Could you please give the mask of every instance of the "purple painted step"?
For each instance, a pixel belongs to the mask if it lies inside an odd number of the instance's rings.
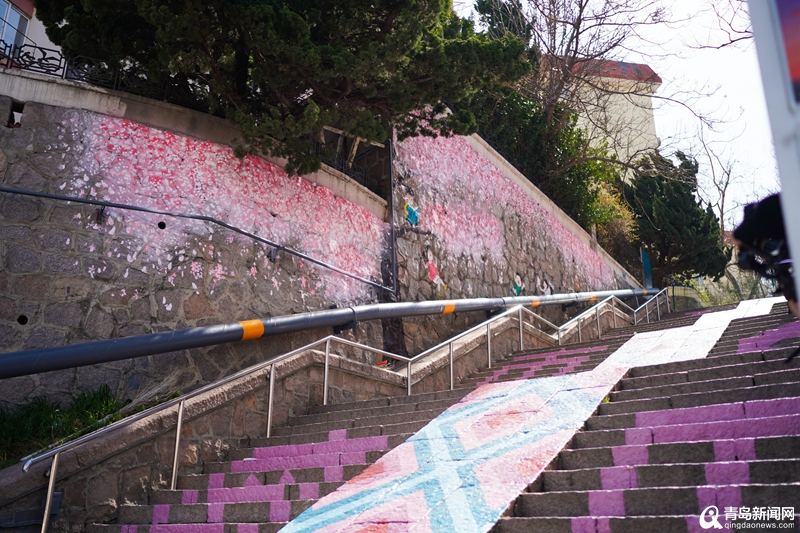
[[[800,337],[800,320],[794,322],[790,322],[776,329],[768,330],[762,334],[738,340],[738,353],[743,353],[770,349],[775,344],[782,340],[793,338]]]
[[[346,430],[334,430],[329,433],[329,440],[325,442],[311,443],[295,445],[285,445],[253,448],[252,457],[258,459],[268,459],[272,458],[341,453],[346,453],[383,450],[388,448],[388,436],[381,436],[346,439]]]
[[[542,370],[546,365],[562,364],[556,375],[560,375],[573,372],[577,366],[590,360],[590,356],[585,354],[597,352],[603,352],[608,350],[608,345],[587,348],[568,350],[564,348],[555,352],[533,354],[514,357],[513,360],[518,364],[507,364],[476,384],[477,386],[498,381],[512,370],[524,370],[520,379],[527,379],[535,377],[535,373]],[[577,357],[566,359],[570,355],[576,355]]]
[[[515,507],[517,514],[533,517],[612,517],[670,515],[698,515],[709,506],[726,507],[739,507],[752,505],[752,501],[758,498],[758,491],[780,493],[774,504],[783,506],[800,500],[800,486],[792,484],[782,485],[752,485],[730,482],[725,484],[691,487],[666,487],[658,488],[526,493],[521,496]]]

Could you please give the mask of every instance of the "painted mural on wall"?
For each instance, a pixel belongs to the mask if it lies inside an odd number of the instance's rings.
[[[0,198],[0,352],[9,352],[294,313],[372,301],[375,292],[369,286],[242,236],[215,224],[169,216],[2,194]],[[0,183],[9,187],[120,203],[167,211],[209,216],[363,277],[380,280],[380,262],[386,246],[388,224],[362,208],[256,157],[237,159],[229,148],[87,111],[60,108],[27,103],[20,128],[0,130]],[[284,353],[292,348],[288,341],[218,347],[16,378],[0,394],[0,403],[20,403],[30,395],[46,395],[49,400],[69,401],[74,391],[106,382],[119,397],[129,399],[157,379],[167,387],[182,388],[214,380],[270,355]],[[367,324],[358,327],[371,341],[380,342],[379,325]]]
[[[416,227],[421,231],[429,232],[435,242],[437,270],[459,272],[460,287],[450,283],[452,293],[446,297],[495,296],[530,294],[544,294],[567,291],[610,289],[628,286],[618,282],[613,271],[602,258],[567,229],[487,159],[475,151],[463,137],[433,139],[420,137],[406,140],[396,145],[395,168],[399,185],[403,190],[412,191],[415,208]],[[409,194],[404,194],[402,209],[410,205]],[[537,280],[529,286],[526,290],[525,280]]]
[[[125,120],[94,115],[85,134],[87,149],[81,162],[85,170],[82,180],[65,180],[61,187],[71,194],[87,195],[113,201],[171,211],[205,214],[330,263],[344,270],[366,278],[377,278],[385,225],[364,209],[335,196],[331,191],[296,176],[290,177],[279,167],[257,157],[236,158],[229,148],[154,129]],[[202,275],[197,265],[187,260],[190,254],[181,251],[181,233],[160,231],[149,216],[136,216],[124,211],[115,211],[110,217],[123,219],[127,232],[138,236],[144,245],[127,256],[129,263],[140,259],[156,268],[166,267],[175,275]],[[348,301],[369,296],[363,285],[323,270],[319,271],[322,279],[302,287],[309,291],[323,290],[333,300]],[[182,233],[209,239],[216,227],[201,222],[172,219],[168,223],[179,224]],[[249,269],[252,276],[271,283],[270,262],[262,253]],[[216,278],[232,274],[222,264],[211,267]],[[249,239],[231,234],[228,238],[249,246]],[[100,177],[95,186],[89,186],[90,176]],[[185,262],[181,267],[171,269],[178,261]],[[280,284],[274,283],[274,290],[280,290]]]

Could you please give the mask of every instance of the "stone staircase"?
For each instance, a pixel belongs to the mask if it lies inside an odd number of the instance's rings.
[[[740,523],[749,521],[754,509],[792,508],[793,519],[771,520],[776,528],[798,523],[796,515],[800,501],[800,357],[788,364],[784,361],[793,348],[765,351],[753,348],[762,339],[773,345],[776,338],[797,345],[798,322],[785,314],[785,306],[776,306],[771,315],[732,321],[708,358],[632,369],[574,438],[569,448],[562,451],[549,469],[511,506],[507,515],[493,528],[494,533],[529,532],[620,533],[649,531],[670,533],[704,531],[700,526],[701,513],[712,504],[721,513],[717,521],[723,526],[735,515]],[[702,517],[708,526],[713,516]],[[739,509],[746,513],[743,518],[737,515]]]
[[[740,340],[789,323],[789,318],[776,314],[733,322],[708,359],[633,369],[572,442],[572,448],[561,452],[556,470],[546,471],[512,507],[513,514],[496,525],[496,531],[693,531],[688,522],[714,500],[710,485],[725,485],[720,493],[739,495],[730,505],[788,506],[800,501],[800,435],[800,419],[800,357],[789,367],[782,361],[788,351],[738,353]],[[92,533],[265,533],[277,531],[311,505],[357,475],[481,384],[581,372],[594,368],[629,339],[635,331],[650,331],[694,324],[698,316],[671,315],[661,322],[622,328],[607,333],[603,339],[575,345],[529,350],[493,362],[493,369],[472,374],[455,390],[310,408],[308,415],[292,417],[286,427],[275,428],[270,439],[251,439],[250,447],[231,451],[227,462],[206,463],[202,474],[179,475],[176,490],[151,490],[150,505],[122,505],[115,524],[93,524],[86,527]]]

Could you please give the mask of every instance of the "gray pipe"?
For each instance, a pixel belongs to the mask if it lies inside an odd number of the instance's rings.
[[[350,325],[358,322],[383,319],[477,311],[489,311],[521,305],[531,307],[579,302],[595,302],[613,295],[619,298],[646,296],[649,290],[618,290],[538,296],[527,296],[503,298],[487,298],[417,302],[386,303],[304,313],[211,326],[192,328],[171,332],[165,332],[4,354],[0,354],[0,379],[126,359],[220,344],[318,328]],[[650,289],[651,294],[658,293],[658,289]]]

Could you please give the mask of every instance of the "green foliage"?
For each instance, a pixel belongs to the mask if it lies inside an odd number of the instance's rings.
[[[544,110],[539,102],[526,98],[513,89],[504,89],[498,92],[480,91],[467,107],[475,115],[481,133],[530,180],[580,225],[588,229],[594,224],[600,225],[607,224],[619,216],[613,203],[605,202],[601,199],[603,189],[611,190],[618,177],[612,165],[600,159],[610,159],[603,149],[590,148],[582,130],[577,127],[575,116],[562,109],[557,109],[558,113],[564,114],[565,127],[551,128]]]
[[[695,161],[678,152],[678,166],[656,152],[646,159],[630,185],[625,186],[625,198],[630,203],[635,215],[636,244],[642,246],[649,255],[653,269],[653,282],[658,288],[667,284],[684,284],[696,276],[707,276],[718,280],[723,274],[732,252],[722,245],[719,222],[710,206],[705,209],[700,205],[696,197],[698,165]]]
[[[13,410],[0,407],[0,468],[7,467],[26,455],[41,449],[66,437],[75,437],[89,432],[120,418],[117,413],[121,406],[112,396],[108,385],[101,385],[96,391],[84,390],[74,397],[71,407],[67,409],[61,409],[60,402],[49,403],[42,397],[31,398],[24,404]]]
[[[35,5],[51,39],[69,55],[87,55],[114,63],[140,67],[156,78],[171,74],[193,92],[205,93],[212,111],[233,120],[241,126],[246,150],[290,158],[287,170],[307,173],[319,168],[319,158],[310,153],[324,126],[335,126],[347,135],[381,142],[394,126],[400,138],[417,135],[464,134],[475,132],[475,120],[467,113],[444,115],[440,97],[452,102],[462,101],[481,89],[513,82],[530,70],[525,43],[510,34],[497,39],[475,33],[472,23],[455,15],[448,0],[345,0],[334,2],[306,0],[35,0]]]

